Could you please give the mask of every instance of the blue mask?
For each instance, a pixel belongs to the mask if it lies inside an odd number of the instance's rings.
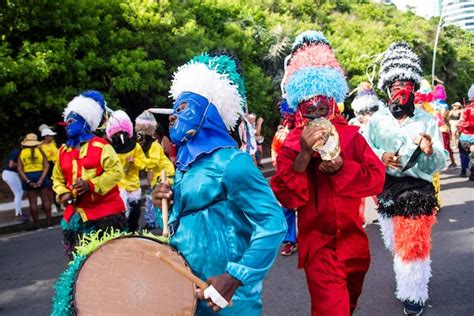
[[[78,145],[82,142],[84,142],[90,139],[95,136],[91,133],[91,129],[89,125],[82,116],[74,112],[70,112],[66,118],[66,133],[68,138],[66,144],[70,147],[74,147]]]
[[[173,143],[179,146],[183,145],[189,141],[198,133],[205,115],[209,106],[209,101],[205,98],[199,95],[189,92],[184,92],[178,97],[173,106],[174,113],[170,119],[170,138]]]
[[[174,112],[170,119],[170,137],[173,143],[178,145],[176,168],[181,171],[186,171],[196,161],[201,157],[221,148],[236,148],[237,145],[230,135],[216,107],[204,97],[195,93],[187,92],[183,92],[177,99],[174,104]]]

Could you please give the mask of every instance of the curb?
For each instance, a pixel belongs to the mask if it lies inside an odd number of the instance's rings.
[[[31,217],[30,218],[29,222],[25,223],[20,222],[12,221],[5,223],[0,223],[0,235],[15,233],[20,232],[27,231],[33,227],[33,223]],[[271,164],[271,158],[265,158],[267,159],[262,159],[262,163],[264,167],[261,171],[264,177],[268,180],[270,180],[270,178],[275,172],[275,170]],[[63,214],[62,212],[52,213],[52,225],[58,225],[62,218]],[[43,213],[42,215],[40,211],[40,227],[45,228],[47,224]],[[25,210],[29,210],[26,207]],[[29,213],[28,211],[24,213]]]
[[[25,223],[21,222],[13,222],[13,221],[9,223],[3,224],[0,227],[0,235],[8,234],[27,231],[31,229],[33,226],[33,222],[31,217],[29,221]],[[60,213],[56,213],[52,214],[51,221],[51,225],[58,225],[63,217],[63,213],[62,212]],[[40,218],[39,221],[40,228],[46,228],[47,224],[47,222],[46,218]]]

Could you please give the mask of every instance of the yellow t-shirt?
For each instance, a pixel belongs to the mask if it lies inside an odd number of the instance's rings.
[[[58,155],[58,149],[56,144],[55,141],[50,142],[52,143],[46,144],[44,143],[40,145],[41,150],[42,149],[46,156],[48,161],[50,161],[54,163],[56,162]]]
[[[42,171],[44,167],[43,162],[43,155],[38,147],[33,149],[29,148],[23,148],[21,151],[20,155],[20,159],[22,163],[23,167],[23,171],[26,173],[29,172],[35,172]]]
[[[162,146],[156,141],[154,141],[148,150],[147,161],[146,167],[148,171],[153,171],[153,176],[152,181],[150,185],[153,186],[157,183],[158,179],[161,175],[161,171],[165,170],[167,178],[171,181],[169,182],[172,183],[172,178],[174,177],[175,171],[174,167],[170,160],[169,160],[165,154]]]
[[[117,153],[117,157],[118,156],[123,168],[125,175],[119,183],[120,188],[130,192],[140,189],[139,171],[145,168],[147,161],[146,157],[143,151],[141,146],[137,143],[134,149],[127,153]],[[126,158],[132,157],[134,162],[131,162]]]

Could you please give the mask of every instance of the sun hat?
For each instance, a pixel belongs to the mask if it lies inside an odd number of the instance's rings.
[[[53,131],[49,128],[46,128],[42,129],[41,133],[41,137],[49,136],[53,136],[57,134],[57,133]]]
[[[27,134],[21,143],[22,146],[31,147],[37,146],[42,143],[38,140],[38,139],[37,135],[34,133],[31,133]]]

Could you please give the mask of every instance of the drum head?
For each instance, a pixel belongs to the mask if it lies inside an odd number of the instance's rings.
[[[75,286],[74,304],[79,315],[194,315],[196,304],[194,284],[183,277],[155,255],[159,251],[185,267],[185,260],[168,246],[149,239],[138,237],[116,238],[106,243],[89,256],[79,271]]]

